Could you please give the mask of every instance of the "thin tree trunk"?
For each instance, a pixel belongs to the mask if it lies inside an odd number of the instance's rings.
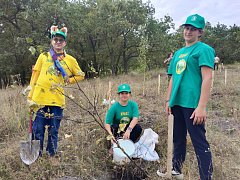
[[[124,73],[127,74],[128,74],[128,60],[126,56],[127,43],[127,39],[125,35],[124,37],[123,48],[123,63]]]

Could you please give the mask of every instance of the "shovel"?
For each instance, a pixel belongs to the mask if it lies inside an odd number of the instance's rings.
[[[40,147],[40,140],[32,140],[32,121],[33,113],[31,110],[30,114],[29,129],[29,141],[21,141],[20,144],[20,155],[21,159],[25,164],[30,165],[34,162],[35,162],[39,155]]]

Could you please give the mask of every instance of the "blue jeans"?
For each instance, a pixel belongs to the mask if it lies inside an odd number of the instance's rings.
[[[40,151],[39,153],[41,157],[43,150],[44,136],[46,125],[48,128],[48,139],[46,151],[48,152],[50,156],[54,156],[56,154],[58,145],[58,132],[60,125],[61,120],[63,115],[63,109],[59,107],[55,106],[45,106],[45,107],[38,110],[36,116],[35,120],[33,122],[33,139],[40,140]]]
[[[174,123],[173,138],[174,148],[173,165],[173,169],[181,173],[181,171],[182,165],[185,160],[186,154],[186,141],[187,131],[188,131],[197,157],[199,172],[201,180],[211,180],[213,170],[212,163],[212,157],[209,144],[206,138],[205,134],[206,132],[204,124],[197,125],[193,125],[193,120],[189,118],[195,109],[191,108],[186,108],[179,106],[175,106],[171,108],[174,118]]]

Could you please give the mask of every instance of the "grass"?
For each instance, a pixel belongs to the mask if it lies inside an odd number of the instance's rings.
[[[131,163],[124,166],[117,166],[112,163],[112,159],[108,154],[108,147],[109,143],[106,139],[106,134],[86,111],[82,110],[69,100],[67,100],[67,106],[64,112],[64,117],[61,123],[59,135],[59,155],[54,159],[50,159],[45,155],[34,163],[29,167],[23,164],[19,156],[19,144],[20,140],[27,140],[28,134],[28,108],[26,102],[26,97],[21,95],[22,87],[0,90],[0,157],[0,179],[16,179],[20,180],[25,179],[80,179],[144,179],[143,173]],[[239,64],[231,66],[227,66],[228,70],[227,83],[225,86],[224,75],[224,71],[220,72],[215,72],[214,78],[214,82],[208,107],[207,136],[210,143],[213,154],[214,170],[214,179],[219,180],[235,180],[240,179],[240,127],[239,123],[240,119],[240,77]],[[149,173],[150,179],[159,179],[156,174],[157,169],[163,170],[166,168],[167,118],[164,112],[164,106],[167,83],[167,78],[164,74],[164,70],[159,71],[151,71],[146,74],[145,91],[145,95],[143,95],[143,74],[138,74],[134,73],[117,77],[100,79],[86,80],[80,83],[80,86],[93,103],[95,94],[98,96],[94,99],[98,103],[96,107],[103,123],[107,108],[101,105],[102,99],[107,98],[108,86],[108,82],[112,80],[112,99],[117,100],[116,88],[121,83],[129,83],[132,88],[132,99],[138,102],[141,115],[140,123],[145,128],[151,128],[159,134],[159,142],[156,146],[156,150],[160,156],[160,162],[149,162],[142,160],[136,160],[136,163]],[[198,178],[198,174],[197,161],[190,141],[188,138],[187,157],[183,171],[187,180],[194,180]],[[66,88],[67,95],[72,94],[75,98],[74,100],[85,107],[92,112],[91,106],[86,101],[78,90],[74,89],[75,85],[70,88]],[[160,94],[158,94],[158,75],[161,71],[161,81]]]

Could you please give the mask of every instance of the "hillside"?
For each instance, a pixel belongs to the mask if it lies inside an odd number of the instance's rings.
[[[20,87],[16,87],[0,90],[0,170],[0,179],[16,179],[20,180],[29,179],[95,179],[99,180],[112,179],[144,179],[144,174],[132,163],[125,166],[117,166],[112,163],[112,159],[108,154],[108,144],[105,133],[89,114],[89,113],[77,106],[74,102],[84,107],[91,112],[94,110],[84,97],[83,93],[78,90],[76,86],[66,87],[66,96],[70,95],[74,96],[73,103],[71,99],[67,99],[67,106],[65,110],[64,117],[61,123],[59,138],[59,155],[54,159],[48,158],[45,154],[29,167],[23,164],[19,156],[19,142],[28,138],[28,108],[26,102],[26,98],[21,93],[24,88]],[[210,101],[208,105],[207,136],[210,143],[213,154],[214,170],[214,180],[236,180],[240,179],[240,115],[240,65],[236,64],[227,66],[227,77],[225,85],[225,71],[215,71],[214,80]],[[160,179],[155,172],[159,169],[164,170],[166,166],[167,122],[167,117],[164,112],[165,93],[167,86],[167,78],[163,70],[147,72],[144,83],[144,74],[133,73],[112,78],[85,80],[79,84],[83,91],[92,103],[97,101],[96,108],[100,118],[103,121],[107,107],[102,106],[102,99],[107,98],[109,81],[113,82],[112,93],[112,99],[117,100],[116,88],[121,83],[129,83],[132,88],[132,99],[138,102],[141,116],[140,124],[145,128],[151,128],[159,134],[159,142],[156,147],[156,149],[160,156],[160,162],[147,162],[140,159],[134,161],[149,174],[149,179]],[[191,142],[188,138],[188,148],[187,158],[183,169],[186,179],[193,180],[198,179],[197,162]],[[158,78],[159,72],[161,75],[160,94],[158,94]]]

